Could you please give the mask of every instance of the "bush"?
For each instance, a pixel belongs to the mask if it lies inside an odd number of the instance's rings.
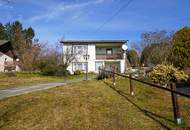
[[[76,70],[75,72],[74,70],[74,75],[80,75],[84,73],[80,70]]]
[[[56,67],[53,65],[49,64],[47,65],[43,68],[42,69],[41,71],[43,75],[52,76],[54,76],[56,72]]]
[[[160,64],[156,66],[152,69],[154,70],[149,73],[148,72],[148,76],[153,82],[161,84],[165,84],[169,82],[170,81],[176,81],[174,82],[181,81],[186,81],[188,79],[188,75],[185,74],[184,71],[181,71],[171,65],[168,65]]]
[[[106,72],[101,71],[98,75],[97,78],[99,80],[100,80],[111,77],[112,75],[112,73]]]
[[[62,64],[58,64],[54,59],[48,58],[50,59],[46,58],[44,59],[40,59],[42,60],[38,61],[38,64],[36,64],[37,71],[38,69],[43,75],[52,76],[65,76],[70,75],[70,72],[67,70],[66,69],[67,67]]]
[[[5,72],[6,76],[11,77],[16,77],[16,75],[17,77],[16,72],[6,72],[6,74]]]
[[[67,76],[71,74],[70,71],[66,70],[66,67],[62,65],[59,65],[56,67],[55,74],[53,75],[58,76]]]

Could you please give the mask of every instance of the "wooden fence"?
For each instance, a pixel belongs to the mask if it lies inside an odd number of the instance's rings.
[[[124,77],[129,79],[130,87],[129,91],[130,95],[134,96],[135,92],[134,94],[134,89],[133,80],[147,85],[153,87],[160,89],[164,91],[167,91],[171,93],[171,98],[172,102],[173,110],[174,121],[178,124],[181,124],[181,119],[180,115],[179,106],[178,102],[177,95],[181,95],[182,96],[190,99],[190,95],[185,93],[179,92],[181,91],[176,91],[176,83],[172,82],[171,81],[168,85],[168,87],[164,87],[160,85],[152,83],[137,79],[132,77],[132,74],[129,75],[129,76],[119,73],[115,72],[114,66],[112,70],[112,71],[99,68],[99,74],[104,73],[105,75],[107,74],[111,76],[114,87],[116,84],[116,79],[116,75],[119,76]]]

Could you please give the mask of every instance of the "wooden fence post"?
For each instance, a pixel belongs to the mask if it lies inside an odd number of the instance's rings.
[[[174,119],[177,124],[181,124],[181,120],[180,116],[179,107],[177,99],[177,95],[175,93],[171,92],[172,103],[173,107],[173,111]],[[174,91],[176,91],[176,83],[172,82],[170,84],[170,89]]]
[[[105,66],[104,68],[104,80],[106,81],[107,72],[106,71]]]
[[[101,73],[100,72],[100,67],[98,67],[98,76],[99,78]]]
[[[134,94],[133,85],[132,78],[131,80],[132,76],[132,75],[131,73],[129,77],[130,87],[130,93],[133,97]]]
[[[113,65],[113,74],[112,72],[113,80],[113,85],[115,86],[116,85],[115,80],[115,67]]]

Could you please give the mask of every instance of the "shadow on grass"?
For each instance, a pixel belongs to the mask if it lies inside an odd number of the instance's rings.
[[[131,95],[115,88],[114,86],[104,81],[105,84],[115,91],[121,96],[123,97],[137,108],[142,112],[148,117],[150,118],[159,124],[165,129],[167,130],[171,130],[172,129],[159,120],[157,118],[163,119],[163,120],[168,121],[174,123],[174,121],[173,121],[162,116],[161,116],[149,111],[142,108],[130,99],[129,96],[131,96]],[[154,117],[158,117],[156,118]]]

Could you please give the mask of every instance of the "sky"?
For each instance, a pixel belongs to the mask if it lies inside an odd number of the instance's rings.
[[[136,42],[140,40],[141,33],[148,31],[163,30],[171,31],[175,31],[185,26],[190,26],[190,10],[189,6],[190,4],[190,0],[0,0],[0,22],[6,24],[4,23],[11,22],[17,20],[21,21],[26,28],[30,26],[35,29],[36,38],[43,42],[48,42],[49,44],[53,44],[61,39],[70,40],[85,40],[89,39],[94,40],[122,40],[128,40],[131,42]]]

